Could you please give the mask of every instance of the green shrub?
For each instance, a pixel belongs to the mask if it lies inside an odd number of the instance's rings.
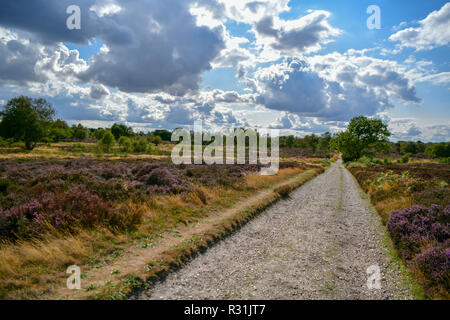
[[[149,146],[146,140],[142,139],[138,139],[140,140],[134,140],[132,144],[132,146],[133,152],[138,153],[142,153],[146,152],[149,148]]]
[[[106,131],[103,136],[101,140],[99,142],[99,148],[106,152],[110,152],[112,148],[115,144],[115,140],[114,137],[110,131]]]
[[[408,153],[404,155],[403,155],[401,159],[400,158],[400,163],[401,163],[405,164],[409,162],[409,158],[410,154]]]
[[[121,136],[118,143],[122,147],[122,151],[126,152],[130,152],[134,149],[131,147],[133,147],[131,139],[125,136]]]

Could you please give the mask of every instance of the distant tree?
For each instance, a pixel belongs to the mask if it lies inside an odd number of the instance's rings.
[[[114,136],[116,140],[120,140],[118,139],[123,136],[127,137],[131,137],[135,134],[134,133],[131,127],[127,127],[127,126],[123,124],[119,124],[115,123],[111,128],[111,132]]]
[[[171,141],[171,139],[172,133],[170,131],[166,130],[155,130],[155,131],[151,133],[155,136],[160,136],[163,141]]]
[[[329,150],[329,145],[332,137],[330,133],[329,132],[325,132],[324,135],[323,133],[319,139],[318,148],[321,150]]]
[[[50,124],[50,130],[49,134],[52,141],[56,141],[69,138],[73,135],[71,129],[68,124],[64,121],[60,119],[57,119]]]
[[[55,114],[55,111],[49,103],[43,99],[34,99],[23,96],[9,100],[0,115],[2,118],[0,124],[0,136],[7,139],[13,139],[17,141],[24,141],[26,150],[32,150],[38,142],[43,140],[49,137],[50,126]]]
[[[319,142],[319,138],[317,135],[313,134],[312,135],[308,135],[303,138],[305,139],[303,139],[307,147],[311,149],[314,153],[315,152],[318,146]]]
[[[77,140],[84,140],[89,136],[89,132],[87,128],[86,128],[81,124],[77,124],[79,125],[73,125],[71,129],[72,129],[72,138],[76,139]]]
[[[368,155],[374,150],[379,151],[388,149],[388,137],[391,135],[386,125],[381,120],[366,118],[368,117],[360,116],[352,119],[346,131],[344,131],[336,135],[331,141],[331,147],[341,152],[344,162],[356,160],[364,155]]]
[[[106,152],[110,152],[112,148],[115,144],[115,140],[114,137],[110,131],[106,131],[103,136],[99,142],[99,146]]]
[[[290,148],[292,148],[294,146],[295,140],[293,135],[291,135],[287,137],[286,140],[286,146]]]
[[[161,137],[157,135],[158,136],[154,136],[152,140],[153,143],[157,146],[162,142],[162,138]]]
[[[450,157],[450,142],[444,143],[446,142],[441,142],[443,143],[437,143],[431,146],[426,149],[425,154],[433,158],[445,158]]]
[[[106,131],[104,128],[98,128],[94,130],[93,135],[97,140],[100,140],[103,136]]]
[[[414,154],[418,153],[418,148],[416,143],[414,142],[407,142],[405,145],[404,149],[404,153],[407,153]]]

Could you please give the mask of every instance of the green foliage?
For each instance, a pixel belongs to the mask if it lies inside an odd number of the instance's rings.
[[[146,140],[142,139],[138,139],[140,140],[134,140],[132,144],[132,146],[133,152],[138,153],[142,153],[146,152],[149,148],[149,146]]]
[[[102,138],[106,131],[104,128],[98,128],[93,131],[93,136],[98,140],[102,139]]]
[[[293,135],[291,135],[287,137],[286,142],[287,147],[292,148],[294,146],[295,140]]]
[[[58,119],[54,121],[53,121],[50,126],[49,137],[51,141],[57,141],[61,140],[68,139],[72,136],[72,131],[71,129],[65,121]]]
[[[347,162],[346,165],[348,167],[363,167],[372,166],[381,165],[385,164],[384,161],[378,160],[380,159],[375,159],[371,157],[364,156],[355,161]]]
[[[72,137],[77,140],[81,140],[80,141],[84,140],[88,137],[89,133],[88,129],[83,126],[84,125],[79,124],[77,125],[73,125],[72,128]]]
[[[171,141],[171,137],[172,135],[171,131],[165,130],[154,130],[156,131],[152,132],[153,136],[160,136],[163,141]]]
[[[119,124],[115,123],[111,128],[111,132],[115,138],[117,140],[119,140],[121,136],[130,137],[134,136],[134,133],[132,128],[122,124]]]
[[[122,151],[127,152],[131,152],[133,150],[132,147],[132,142],[130,138],[125,136],[121,136],[118,142],[118,144],[122,147]]]
[[[389,147],[387,139],[391,135],[386,125],[380,120],[366,118],[368,117],[360,116],[354,118],[351,120],[347,130],[334,136],[330,144],[331,148],[341,151],[344,162],[354,161],[360,158],[364,155],[372,155],[372,151],[378,151],[387,150]]]
[[[151,141],[157,146],[162,142],[162,138],[161,137],[157,135],[156,137],[155,135]]]
[[[408,153],[404,155],[403,155],[401,159],[400,158],[399,162],[405,164],[409,162],[409,156],[412,155]]]
[[[7,139],[11,138],[17,141],[24,141],[26,150],[32,150],[36,145],[39,142],[49,135],[49,130],[55,111],[49,103],[43,99],[34,99],[22,96],[9,100],[1,113],[2,119],[0,123],[0,136]]]
[[[110,152],[112,148],[115,144],[115,140],[114,137],[110,131],[106,131],[103,136],[101,140],[99,142],[99,146],[102,150],[106,152]]]
[[[450,157],[450,142],[441,142],[443,143],[438,143],[433,145],[425,150],[425,154],[432,158],[446,158]]]

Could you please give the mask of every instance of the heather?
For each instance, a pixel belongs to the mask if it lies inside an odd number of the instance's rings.
[[[450,286],[450,186],[450,165],[439,163],[413,163],[408,164],[357,166],[349,166],[349,169],[357,179],[361,186],[370,196],[371,201],[375,206],[387,228],[390,236],[398,253],[422,285],[429,297],[448,299]]]
[[[401,210],[393,211],[390,215],[387,225],[388,231],[400,255],[413,270],[420,275],[420,279],[428,295],[447,298],[450,286],[450,205],[445,208],[437,205],[432,205],[431,207],[419,206],[415,206]]]
[[[52,160],[0,160],[0,238],[11,240],[22,238],[37,237],[46,232],[59,231],[73,232],[80,228],[93,228],[100,225],[113,230],[131,230],[141,222],[141,212],[129,209],[129,203],[147,203],[157,196],[170,195],[178,195],[185,196],[191,192],[205,199],[198,187],[224,187],[242,191],[247,187],[245,177],[259,172],[261,165],[185,165],[177,166],[167,161],[126,160],[107,160],[88,158]],[[294,168],[305,169],[307,166],[294,162],[281,163],[280,168]]]

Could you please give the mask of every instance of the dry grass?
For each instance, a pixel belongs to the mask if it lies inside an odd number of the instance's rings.
[[[410,197],[401,197],[397,198],[391,198],[381,201],[377,202],[375,205],[377,211],[380,215],[382,219],[383,224],[386,224],[388,220],[390,213],[394,210],[398,210],[410,207],[413,205],[412,201]]]
[[[305,171],[305,169],[301,168],[288,168],[279,170],[277,175],[266,176],[262,176],[257,173],[246,176],[246,183],[248,188],[253,189],[257,189],[266,188],[275,183],[286,178]]]

